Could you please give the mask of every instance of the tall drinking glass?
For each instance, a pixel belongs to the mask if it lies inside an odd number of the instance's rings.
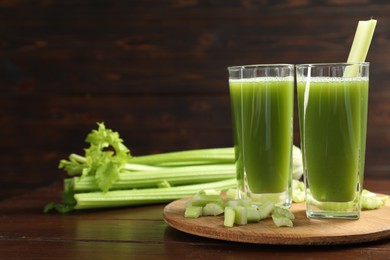
[[[272,64],[270,65],[252,65],[228,67],[234,141],[239,198],[248,198],[259,204],[270,201],[285,207],[291,207],[292,195],[291,185],[292,179],[292,158],[294,75],[294,66],[289,64]]]
[[[361,209],[361,192],[363,184],[365,155],[369,76],[369,63],[334,63],[332,64],[304,64],[296,66],[299,117],[302,154],[303,152],[304,175],[306,191],[306,213],[308,217],[359,219]]]

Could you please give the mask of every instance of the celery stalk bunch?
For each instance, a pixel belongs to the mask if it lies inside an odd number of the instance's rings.
[[[221,191],[236,188],[236,171],[233,147],[200,149],[180,151],[139,156],[132,156],[120,137],[119,133],[106,128],[104,123],[98,123],[98,128],[87,135],[86,141],[90,146],[84,150],[84,155],[72,153],[68,158],[60,161],[59,168],[64,170],[69,176],[64,181],[64,187],[61,203],[50,203],[43,208],[45,212],[56,210],[62,213],[66,213],[74,210],[83,209],[116,207],[168,202],[185,197],[191,196],[198,191],[210,189]],[[294,146],[293,155],[293,164],[294,168],[293,175],[295,179],[301,178],[303,172],[302,165],[302,156],[299,148]]]

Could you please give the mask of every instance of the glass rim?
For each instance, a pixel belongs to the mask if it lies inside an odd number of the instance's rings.
[[[338,66],[349,66],[356,65],[367,66],[371,63],[369,62],[331,62],[329,63],[311,63],[295,64],[296,68],[300,68],[317,67],[321,67]]]
[[[283,63],[279,63],[277,64],[254,64],[242,65],[230,66],[226,68],[229,70],[248,69],[259,68],[294,68],[294,64]]]

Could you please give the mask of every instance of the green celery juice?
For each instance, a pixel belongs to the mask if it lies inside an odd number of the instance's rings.
[[[238,168],[237,178],[241,189],[244,184],[244,178],[246,178],[249,190],[253,193],[280,193],[286,191],[290,181],[291,173],[292,134],[293,120],[293,106],[294,84],[293,77],[284,77],[270,78],[267,77],[263,78],[258,78],[229,80],[233,126],[234,137]]]
[[[320,77],[311,79],[309,87],[306,82],[298,82],[298,105],[300,116],[301,142],[304,154],[307,174],[307,180],[311,195],[318,201],[347,202],[355,199],[358,188],[362,186],[364,167],[368,93],[368,78],[333,78]],[[304,94],[306,87],[311,88]]]

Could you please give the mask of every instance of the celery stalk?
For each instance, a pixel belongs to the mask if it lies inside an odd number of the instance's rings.
[[[220,165],[201,165],[181,167],[171,167],[155,170],[148,171],[124,172],[119,172],[119,177],[112,185],[111,190],[138,188],[146,188],[157,187],[160,182],[167,181],[171,186],[180,185],[202,183],[210,182],[234,178],[236,176],[234,164],[222,164]],[[94,176],[74,177],[73,180],[74,190],[78,192],[85,191],[93,191],[98,189]]]
[[[183,185],[175,187],[167,188],[134,189],[130,190],[125,190],[109,191],[105,193],[101,192],[75,193],[74,197],[76,201],[75,209],[103,208],[142,205],[168,202],[185,197],[188,197],[203,189],[207,189],[226,190],[236,186],[236,179],[228,179],[222,181],[190,185]]]
[[[375,29],[377,21],[373,19],[366,21],[359,21],[354,38],[348,58],[347,63],[365,62],[366,58],[373,36]],[[344,77],[354,77],[357,73],[357,66],[350,66],[346,68],[344,73]]]
[[[131,163],[151,165],[170,166],[174,166],[200,164],[209,164],[234,163],[234,150],[231,146],[226,148],[216,148],[198,149],[155,154],[132,157]]]
[[[371,42],[375,29],[377,21],[373,19],[366,21],[359,21],[357,28],[351,48],[348,58],[347,62],[364,62],[366,58]]]
[[[87,135],[86,142],[90,144],[85,150],[84,156],[76,154],[70,154],[69,158],[60,161],[59,168],[65,170],[71,177],[64,180],[64,189],[61,203],[50,203],[43,210],[47,212],[53,209],[63,213],[69,212],[75,209],[84,209],[139,205],[168,202],[192,195],[202,190],[236,190],[236,173],[234,147],[198,149],[140,156],[135,157],[130,154],[130,150],[124,144],[118,133],[106,128],[104,123],[98,123],[98,128]],[[301,176],[302,172],[301,153],[294,153],[298,160],[294,160],[293,167],[297,169],[297,176]],[[294,150],[300,148],[293,146]]]

